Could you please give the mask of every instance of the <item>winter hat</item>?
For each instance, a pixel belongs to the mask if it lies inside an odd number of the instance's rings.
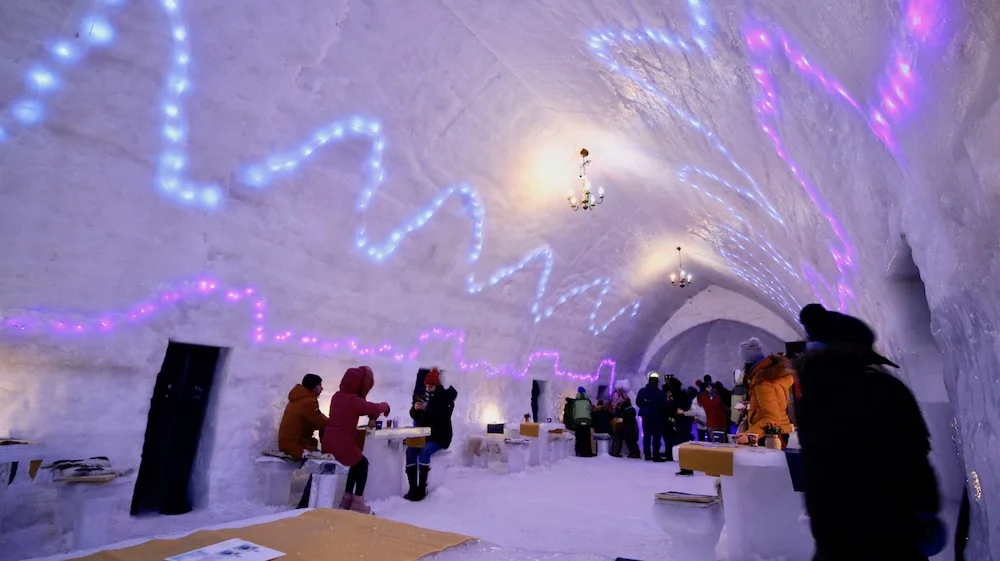
[[[900,367],[874,350],[874,344],[877,338],[870,327],[858,318],[836,312],[827,312],[822,335],[820,342],[830,345],[847,346],[865,349],[872,364],[893,366],[895,369]]]
[[[650,372],[648,376],[648,380],[652,381],[653,380],[657,380],[658,382],[659,375],[657,372],[653,371],[654,372]]]
[[[578,393],[582,394],[586,393],[586,392],[585,388],[581,386],[582,387],[578,387]]]
[[[427,373],[424,379],[424,385],[430,385],[436,387],[441,385],[440,378],[440,374],[438,368],[432,368],[429,373]]]
[[[823,327],[828,317],[829,312],[820,304],[812,303],[802,308],[799,315],[799,321],[805,330],[809,341],[818,341],[822,336]]]
[[[755,364],[763,360],[765,356],[760,341],[755,337],[753,337],[740,344],[740,354],[741,358],[745,364]]]

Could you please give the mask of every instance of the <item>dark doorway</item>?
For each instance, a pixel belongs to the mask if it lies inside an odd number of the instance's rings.
[[[530,403],[533,422],[540,422],[545,412],[541,405],[544,399],[545,391],[545,381],[532,380],[531,399]]]
[[[155,384],[147,424],[141,462],[131,505],[131,515],[157,513],[170,515],[183,514],[191,511],[190,481],[215,375],[223,352],[222,348],[174,342],[170,341]]]
[[[597,398],[599,400],[608,400],[609,396],[608,395],[608,385],[598,385]]]

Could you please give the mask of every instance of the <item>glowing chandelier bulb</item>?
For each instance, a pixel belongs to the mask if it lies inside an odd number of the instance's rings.
[[[590,152],[585,148],[580,151],[582,160],[579,177],[581,188],[580,198],[578,199],[572,191],[568,194],[567,199],[571,208],[575,211],[582,209],[585,210],[591,210],[603,202],[604,196],[603,186],[598,188],[596,195],[592,191],[590,182],[586,174],[586,167],[591,162],[587,158]]]
[[[681,288],[685,288],[690,285],[694,277],[683,268],[681,253],[681,247],[677,247],[679,264],[678,273],[671,273],[669,277],[672,285]]]

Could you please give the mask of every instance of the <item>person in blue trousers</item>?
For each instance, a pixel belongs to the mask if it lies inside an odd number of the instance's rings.
[[[410,413],[416,427],[427,427],[432,430],[423,448],[406,448],[406,472],[409,488],[404,498],[411,501],[419,501],[425,498],[431,458],[438,451],[449,447],[453,437],[452,418],[457,392],[454,387],[442,388],[439,369],[433,368],[424,377],[423,391],[415,394]]]

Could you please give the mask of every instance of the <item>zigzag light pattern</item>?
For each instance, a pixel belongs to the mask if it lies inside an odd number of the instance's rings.
[[[25,335],[41,333],[66,336],[114,333],[118,328],[150,321],[160,312],[176,308],[183,302],[217,298],[228,304],[246,304],[251,313],[253,326],[250,333],[251,342],[258,345],[288,346],[292,345],[326,354],[348,354],[359,358],[378,357],[400,362],[418,360],[425,346],[435,341],[455,344],[453,359],[455,365],[464,371],[484,371],[491,376],[525,377],[531,369],[534,362],[551,360],[554,375],[584,382],[597,382],[603,370],[608,369],[612,386],[615,378],[615,361],[609,358],[603,359],[593,373],[582,373],[563,370],[559,367],[560,355],[557,351],[541,350],[529,354],[521,366],[495,363],[485,360],[472,360],[464,357],[465,332],[440,328],[429,329],[418,336],[416,344],[408,347],[386,343],[375,345],[365,345],[352,338],[330,338],[291,329],[269,330],[266,323],[268,303],[253,287],[224,287],[215,280],[204,278],[184,283],[161,292],[154,299],[138,303],[125,312],[111,312],[92,316],[77,314],[55,314],[36,312],[5,318],[0,325],[6,331]]]
[[[217,184],[196,182],[187,177],[189,120],[185,112],[185,98],[192,92],[190,33],[185,23],[180,0],[159,0],[170,26],[171,50],[171,66],[166,78],[161,106],[163,147],[156,170],[154,184],[167,199],[178,204],[209,210],[217,208],[225,202],[225,193]],[[279,179],[291,177],[321,148],[350,139],[364,138],[372,144],[365,166],[366,180],[357,200],[356,210],[364,215],[369,211],[376,191],[384,183],[386,174],[382,162],[386,141],[379,121],[362,116],[351,116],[328,123],[315,131],[295,148],[271,155],[259,163],[248,166],[237,174],[248,188],[263,189]],[[531,251],[515,265],[494,272],[486,283],[477,282],[474,273],[467,277],[467,292],[476,294],[505,280],[541,258],[543,265],[531,310],[534,323],[549,317],[569,300],[586,292],[596,293],[597,298],[589,317],[588,329],[595,336],[604,332],[618,319],[625,315],[633,318],[639,310],[639,301],[623,306],[608,320],[599,324],[597,316],[611,287],[611,278],[602,277],[569,289],[547,307],[543,305],[549,287],[548,283],[555,261],[551,246],[544,245]],[[477,263],[482,253],[485,214],[478,190],[467,184],[458,184],[443,189],[427,204],[391,232],[383,242],[377,244],[368,238],[366,223],[362,222],[355,235],[355,247],[374,263],[382,263],[394,253],[406,237],[426,224],[451,196],[459,197],[471,223],[472,237],[467,259],[470,264]],[[114,30],[103,12],[120,4],[122,0],[105,0],[84,21],[99,21],[106,45],[114,35]]]

